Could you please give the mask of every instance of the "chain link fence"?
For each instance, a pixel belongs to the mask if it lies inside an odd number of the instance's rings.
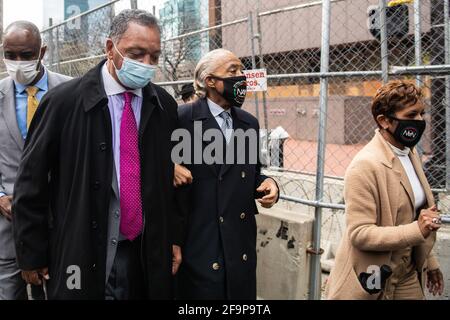
[[[200,37],[206,51],[220,47],[229,49],[239,56],[247,68],[266,68],[269,76],[269,88],[267,92],[250,95],[243,107],[259,118],[262,127],[273,133],[265,147],[267,169],[271,175],[277,178],[282,190],[283,205],[290,209],[315,215],[316,225],[314,232],[313,252],[319,253],[321,247],[333,253],[345,229],[343,191],[343,176],[352,159],[373,136],[376,128],[370,109],[372,98],[383,82],[392,79],[403,79],[414,82],[423,89],[427,106],[427,130],[419,147],[426,173],[443,213],[448,213],[450,208],[448,193],[448,164],[449,120],[449,67],[448,14],[444,16],[444,0],[387,1],[371,0],[291,1],[249,1],[218,1],[208,4],[216,23],[210,23],[209,28],[166,39],[165,45],[174,47],[178,41],[191,42]],[[166,72],[166,82],[172,80],[172,87],[192,78],[192,69],[181,67],[175,77]],[[281,126],[290,138],[279,140],[272,130]],[[318,281],[319,258],[313,257],[315,268],[312,278]],[[320,282],[311,287],[311,298],[318,298]],[[195,65],[196,59],[185,63]],[[323,256],[322,267],[328,258]]]
[[[449,184],[450,180],[450,102],[450,34],[448,0],[326,0],[322,1],[302,0],[280,0],[274,1],[252,0],[165,0],[155,13],[159,17],[163,33],[162,52],[157,80],[178,99],[182,84],[191,82],[196,64],[205,53],[217,48],[226,48],[237,54],[247,69],[266,68],[268,75],[268,92],[249,94],[243,107],[257,117],[266,133],[263,154],[267,172],[279,181],[284,206],[290,209],[316,215],[316,224],[313,251],[336,246],[345,229],[343,214],[343,176],[353,157],[373,137],[376,127],[370,108],[373,96],[383,82],[392,79],[405,79],[418,84],[425,92],[427,129],[419,147],[426,173],[443,213],[450,212]],[[133,1],[117,0],[42,31],[48,51],[45,61],[51,70],[74,76],[81,76],[103,58],[105,41],[112,17],[123,9],[132,7]],[[149,10],[154,1],[139,1],[138,6]],[[281,126],[288,135],[280,138],[273,130]],[[317,283],[312,288],[312,298],[317,298]]]

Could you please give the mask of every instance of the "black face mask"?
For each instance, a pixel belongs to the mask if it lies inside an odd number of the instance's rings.
[[[396,118],[397,117],[388,116],[388,118],[392,119],[397,121],[398,123],[397,127],[394,133],[388,131],[398,142],[407,147],[411,148],[415,146],[420,140],[425,130],[426,124],[425,120],[404,120]]]
[[[241,107],[245,101],[247,90],[246,76],[241,76],[222,78],[213,76],[213,78],[223,81],[224,85],[224,92],[221,94],[225,100],[227,100],[232,106]]]

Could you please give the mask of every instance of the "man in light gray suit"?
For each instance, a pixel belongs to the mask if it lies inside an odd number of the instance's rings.
[[[28,128],[40,101],[47,91],[66,81],[70,80],[70,77],[50,72],[43,66],[42,61],[46,51],[46,46],[43,46],[39,30],[34,24],[26,21],[17,21],[8,26],[5,31],[3,44],[4,52],[4,60],[9,76],[0,81],[0,300],[27,299],[26,284],[21,277],[21,273],[17,266],[11,220],[12,215],[11,208],[13,190],[17,172]]]

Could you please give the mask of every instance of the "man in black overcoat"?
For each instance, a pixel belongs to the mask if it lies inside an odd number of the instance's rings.
[[[45,281],[49,299],[171,299],[173,295],[172,278],[181,259],[177,229],[172,215],[173,191],[173,165],[170,156],[172,146],[170,137],[176,123],[176,102],[167,92],[152,82],[161,50],[160,30],[154,16],[143,10],[125,10],[118,14],[112,22],[110,37],[106,41],[107,58],[79,79],[75,79],[52,90],[42,100],[29,131],[14,193],[13,224],[18,264],[26,281],[38,285]]]

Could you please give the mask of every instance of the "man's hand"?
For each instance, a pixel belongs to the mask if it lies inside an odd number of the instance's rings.
[[[443,275],[439,268],[437,269],[435,270],[428,271],[427,276],[427,287],[429,291],[429,292],[433,294],[433,296],[436,296],[436,294],[443,295],[444,285]]]
[[[175,187],[179,187],[187,184],[191,184],[193,180],[193,178],[191,172],[185,167],[181,165],[177,164],[175,164],[174,173],[174,179],[173,183]]]
[[[44,268],[40,269],[31,271],[22,271],[22,278],[29,284],[38,285],[42,285],[42,282],[41,277],[46,280],[50,279],[48,272],[48,268]]]
[[[179,246],[175,245],[173,245],[173,260],[172,271],[172,275],[176,275],[176,272],[177,274],[179,268],[182,261],[182,256],[181,249]]]
[[[12,220],[11,208],[12,204],[12,196],[5,196],[7,195],[0,197],[0,214],[10,221]]]
[[[432,232],[436,231],[441,227],[441,223],[435,223],[436,221],[440,222],[440,217],[436,206],[427,209],[421,210],[418,220],[419,227],[421,232],[424,237],[424,238],[428,238],[431,233]]]
[[[256,200],[265,208],[271,208],[275,203],[278,197],[279,190],[278,189],[277,185],[273,179],[269,178],[268,178],[257,188],[256,192],[264,192],[265,196]]]

